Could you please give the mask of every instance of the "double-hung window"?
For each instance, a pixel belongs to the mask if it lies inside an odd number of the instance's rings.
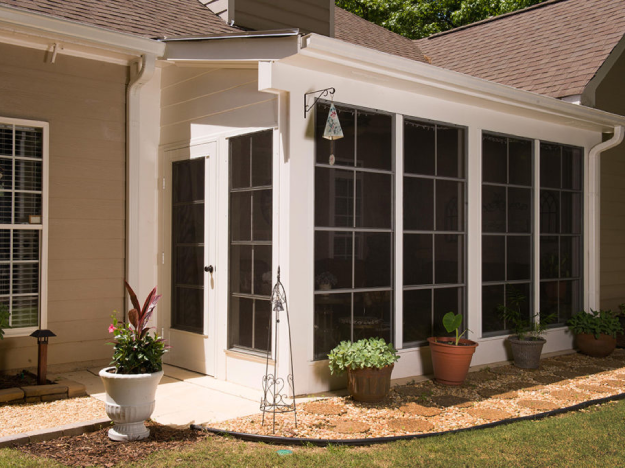
[[[46,259],[47,235],[46,229],[47,207],[47,123],[0,118],[0,307],[9,312],[9,328],[6,336],[26,334],[31,329],[45,325],[45,315],[41,313],[45,308]]]

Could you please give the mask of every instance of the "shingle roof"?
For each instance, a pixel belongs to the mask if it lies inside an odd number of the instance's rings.
[[[338,7],[335,7],[335,37],[341,40],[391,54],[418,61],[426,62],[424,55],[416,44],[410,40]]]
[[[415,41],[434,65],[522,89],[558,98],[580,94],[625,33],[625,0],[551,0],[536,6]]]
[[[234,32],[240,29],[231,27],[197,0],[0,0],[0,4],[60,18],[66,19],[117,31],[150,38],[166,36],[187,36]]]
[[[1,4],[34,12],[149,38],[184,36],[199,36],[211,34],[236,32],[240,29],[228,25],[198,0],[0,0]],[[335,34],[337,39],[418,61],[425,61],[424,56],[414,42],[367,21],[336,6],[335,13]]]

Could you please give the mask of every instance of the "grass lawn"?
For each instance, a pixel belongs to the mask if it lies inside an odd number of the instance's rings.
[[[163,451],[153,454],[137,465],[127,465],[153,468],[174,466],[185,467],[321,467],[434,467],[573,467],[577,466],[625,467],[625,400],[535,422],[527,421],[489,429],[368,447],[330,447],[326,448],[306,447],[283,447],[239,441],[220,437],[211,437],[182,452]],[[2,449],[0,453],[0,467],[62,466],[48,460],[29,457],[16,450]],[[280,456],[275,452],[284,448],[292,449],[293,455]]]

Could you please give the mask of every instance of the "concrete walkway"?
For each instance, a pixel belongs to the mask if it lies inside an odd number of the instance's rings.
[[[158,387],[156,395],[156,407],[151,419],[161,424],[179,426],[187,426],[191,424],[201,424],[215,422],[258,413],[262,392],[259,385],[259,389],[253,389],[215,379],[204,375],[167,365],[163,366],[165,373]],[[99,376],[100,367],[86,370],[48,375],[49,379],[68,379],[84,384],[89,395],[102,401],[105,400],[104,387]]]

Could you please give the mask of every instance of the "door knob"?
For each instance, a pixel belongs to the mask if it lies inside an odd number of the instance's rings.
[[[204,269],[205,272],[213,273],[214,269],[215,268],[211,265],[207,266],[205,266]]]

